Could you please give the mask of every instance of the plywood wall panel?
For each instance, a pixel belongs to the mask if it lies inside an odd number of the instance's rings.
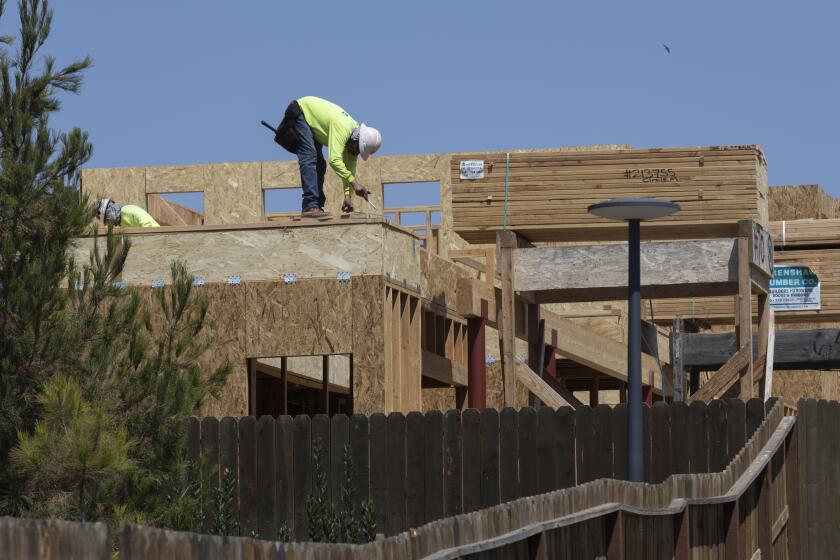
[[[353,379],[354,412],[368,414],[385,411],[386,393],[385,373],[386,369],[384,316],[386,312],[385,305],[385,288],[384,279],[380,276],[358,276],[351,279],[352,297],[352,311]]]
[[[384,235],[384,242],[383,271],[386,277],[390,277],[392,282],[405,287],[416,292],[420,292],[421,286],[420,244],[419,240],[397,229],[386,226],[383,231]]]
[[[81,189],[83,193],[88,194],[94,199],[106,197],[111,198],[122,204],[131,204],[146,209],[146,194],[145,185],[146,177],[145,168],[139,167],[127,167],[123,168],[112,168],[82,169],[81,174]]]
[[[197,412],[199,416],[247,415],[248,411],[247,394],[247,372],[244,343],[245,333],[245,291],[243,286],[216,285],[194,287],[191,296],[196,306],[199,298],[207,301],[208,307],[203,330],[198,339],[198,344],[208,344],[207,348],[198,361],[205,375],[209,375],[218,368],[228,363],[232,366],[232,371],[217,398],[209,398]],[[172,288],[168,285],[163,288],[140,287],[136,288],[146,309],[149,311],[153,337],[159,336],[167,326],[158,298],[159,294],[169,299]]]
[[[224,224],[240,224],[262,221],[261,165],[258,161],[248,163],[228,163],[181,166],[151,167],[146,168],[146,193],[157,193],[199,191],[204,192],[204,203],[205,225]]]
[[[133,244],[124,269],[123,279],[130,284],[149,284],[152,279],[168,277],[171,260],[177,257],[185,260],[193,274],[203,277],[207,282],[227,280],[228,276],[236,275],[245,280],[279,279],[284,274],[292,273],[300,277],[335,277],[338,272],[349,272],[353,274],[381,274],[383,249],[383,224],[359,224],[285,228],[274,226],[261,229],[240,229],[225,231],[200,230],[180,232],[128,234]],[[93,238],[76,239],[76,258],[87,261]],[[394,231],[391,237],[395,245],[408,246],[412,240],[407,234]]]
[[[352,291],[350,282],[340,282],[334,279],[304,279],[293,283],[258,281],[245,284],[246,294],[246,351],[249,357],[263,357],[352,353]]]
[[[245,305],[246,291],[244,285],[212,284],[194,288],[194,294],[206,300],[209,305],[204,329],[199,340],[210,344],[200,361],[208,374],[227,363],[232,366],[232,371],[218,399],[210,399],[201,408],[200,415],[217,416],[221,417],[226,415],[239,416],[248,414],[248,377],[245,347],[246,328]]]

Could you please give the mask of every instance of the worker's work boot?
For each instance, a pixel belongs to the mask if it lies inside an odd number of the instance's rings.
[[[303,218],[328,219],[332,216],[329,213],[317,207],[313,207],[301,212],[301,217]]]

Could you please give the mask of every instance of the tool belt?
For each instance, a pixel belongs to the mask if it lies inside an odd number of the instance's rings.
[[[300,143],[300,139],[294,127],[296,119],[303,114],[303,113],[297,101],[293,100],[287,107],[283,118],[276,130],[274,141],[288,151],[296,155]]]

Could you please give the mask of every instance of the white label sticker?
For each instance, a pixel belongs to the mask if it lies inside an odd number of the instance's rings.
[[[472,180],[484,178],[484,160],[462,160],[460,163],[460,179]]]

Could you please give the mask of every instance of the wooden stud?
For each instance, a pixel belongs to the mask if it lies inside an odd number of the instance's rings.
[[[542,374],[542,358],[541,349],[544,342],[543,334],[540,330],[540,309],[539,305],[529,304],[526,307],[527,320],[526,325],[528,348],[528,364],[531,369],[538,374]],[[531,406],[538,406],[541,401],[531,392],[529,399]]]
[[[738,247],[738,280],[739,292],[737,298],[738,305],[736,310],[737,322],[737,333],[738,345],[740,349],[747,347],[746,355],[747,361],[741,373],[740,398],[745,401],[753,396],[753,362],[752,339],[752,324],[751,301],[752,288],[750,271],[749,250],[750,239],[746,237],[739,237],[737,241]]]
[[[483,411],[486,407],[486,340],[487,306],[486,301],[482,304],[483,317],[468,317],[468,351],[469,355],[468,368],[468,381],[469,407]]]
[[[595,408],[599,403],[600,377],[599,373],[595,373],[592,377],[589,393],[589,407]]]
[[[256,358],[247,358],[248,378],[248,388],[249,392],[248,403],[248,410],[250,416],[257,416],[256,404],[257,406],[256,393],[256,366],[257,362]]]
[[[499,331],[502,362],[503,388],[503,400],[504,406],[516,406],[515,333],[515,318],[513,264],[514,257],[513,253],[516,246],[516,238],[515,233],[508,231],[499,231],[497,235],[497,248],[499,255],[499,267],[501,275],[502,296],[497,321]]]
[[[673,402],[681,402],[685,400],[685,380],[686,374],[683,359],[684,349],[683,332],[684,328],[682,319],[676,318],[673,322],[673,326],[670,341],[671,360],[673,375]]]
[[[329,415],[329,369],[329,356],[325,354],[322,358],[322,376],[321,399],[320,411],[324,414]]]
[[[287,364],[287,357],[281,357],[280,380],[281,390],[281,414],[284,415],[288,414],[288,399]],[[351,393],[352,391],[352,381],[351,383]]]

